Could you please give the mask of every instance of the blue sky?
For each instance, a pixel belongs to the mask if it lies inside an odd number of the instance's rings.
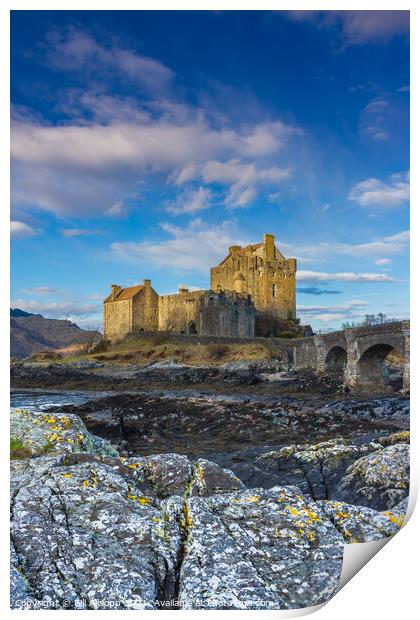
[[[12,305],[50,317],[69,318],[82,326],[100,325],[102,302],[111,284],[130,285],[150,277],[158,293],[176,292],[179,284],[208,288],[210,267],[223,260],[229,245],[259,242],[265,232],[275,233],[279,249],[288,257],[298,258],[298,316],[316,329],[327,330],[377,311],[398,318],[408,318],[409,142],[409,12],[391,11],[225,11],[12,11],[11,88],[12,112]]]

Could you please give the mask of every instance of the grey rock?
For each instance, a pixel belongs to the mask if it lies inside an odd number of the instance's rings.
[[[241,371],[245,370],[252,371],[259,373],[275,373],[289,370],[289,365],[281,360],[274,359],[272,360],[257,360],[253,361],[247,360],[242,360],[233,362],[229,362],[221,365],[219,368],[230,371]]]
[[[244,488],[243,483],[230,470],[222,468],[216,464],[205,459],[199,459],[195,462],[191,462],[186,456],[175,454],[162,454],[146,457],[136,457],[123,460],[125,466],[133,470],[136,481],[148,481],[159,498],[167,498],[171,496],[194,495],[206,496],[216,493],[232,491]]]
[[[328,500],[320,503],[326,515],[329,517],[336,528],[343,536],[347,543],[358,543],[369,542],[386,538],[395,535],[403,525],[406,511],[403,507],[390,511],[378,512],[369,508],[359,506],[355,506],[341,502]]]
[[[241,480],[228,469],[222,468],[216,464],[205,459],[198,459],[193,465],[193,477],[188,494],[192,496],[197,495],[204,497],[218,493],[240,490],[245,488]]]
[[[393,535],[401,525],[406,511],[406,500],[391,511],[380,513],[370,509],[329,500],[314,502],[296,487],[242,489],[229,492],[238,482],[231,472],[203,459],[191,464],[183,455],[157,455],[135,459],[123,459],[86,453],[64,453],[12,462],[12,491],[11,522],[14,553],[12,559],[12,608],[152,609],[178,607],[189,609],[289,609],[318,604],[329,599],[335,591],[340,577],[344,542],[363,542]]]
[[[303,493],[307,493],[315,499],[327,499],[334,496],[341,481],[349,466],[361,457],[381,448],[379,444],[372,442],[359,446],[353,445],[343,438],[338,438],[317,444],[293,445],[284,447],[279,450],[268,452],[258,457],[254,463],[252,483],[257,486],[268,479],[272,485],[297,485]]]
[[[384,398],[363,400],[341,400],[330,403],[326,406],[319,409],[319,413],[340,413],[344,416],[365,420],[378,420],[382,421],[387,420],[409,422],[410,412],[410,402],[408,399],[399,397]]]
[[[10,429],[11,437],[19,440],[24,447],[31,451],[32,456],[36,456],[51,452],[89,452],[97,454],[117,456],[117,452],[108,441],[90,433],[80,418],[72,414],[51,414],[44,412],[37,412],[24,409],[11,409],[10,420]]]
[[[81,369],[87,369],[100,368],[105,367],[103,363],[91,360],[77,360],[79,361],[69,363],[68,366]]]
[[[183,609],[287,609],[305,607],[326,601],[333,595],[338,584],[342,564],[343,538],[318,506],[297,493],[297,488],[286,487],[272,490],[256,489],[203,498],[194,497],[186,500],[184,512],[187,535],[181,569],[179,599]]]
[[[73,466],[53,464],[47,459],[48,463],[41,463],[39,468],[33,466],[31,478],[20,478],[22,485],[15,482],[12,503],[12,539],[27,581],[33,591],[39,607],[49,604],[49,608],[88,608],[155,609],[161,596],[171,596],[168,585],[175,583],[175,570],[180,542],[180,532],[175,510],[172,505],[159,504],[155,498],[144,496],[137,485],[123,476],[114,468],[102,463],[80,463]],[[33,460],[43,462],[44,456]]]
[[[377,442],[383,446],[388,446],[393,445],[398,443],[401,444],[410,444],[410,431],[402,431],[397,433],[394,433],[386,437],[380,437]]]
[[[403,524],[407,508],[409,451],[406,432],[363,445],[350,445],[341,438],[313,445],[293,445],[258,457],[257,475],[270,475],[278,486],[269,489],[257,488],[247,489],[231,471],[205,459],[190,460],[187,456],[173,453],[125,458],[118,457],[109,443],[91,434],[76,415],[12,410],[12,431],[36,457],[11,462],[11,604],[12,608],[85,609],[294,609],[324,603],[334,594],[340,578],[344,543],[366,542],[394,535]],[[45,456],[45,443],[53,449]]]
[[[409,490],[409,444],[396,444],[384,448],[358,460],[349,468],[338,489],[337,498],[356,505],[365,506],[378,510],[390,509],[407,497]]]
[[[19,560],[14,547],[11,543],[10,554],[10,607],[13,609],[19,608],[24,609],[32,609],[35,605],[35,599],[31,596],[30,587],[19,566]]]

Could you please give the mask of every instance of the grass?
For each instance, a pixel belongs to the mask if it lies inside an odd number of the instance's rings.
[[[260,360],[270,360],[273,356],[269,345],[254,343],[228,344],[210,344],[161,342],[155,337],[143,337],[135,338],[131,336],[127,340],[114,344],[107,350],[101,353],[64,357],[57,363],[64,363],[72,361],[89,360],[98,361],[106,363],[133,364],[143,365],[147,363],[166,360],[172,360],[176,362],[193,366],[217,364],[245,360],[255,361]]]
[[[32,453],[30,449],[25,445],[19,437],[10,437],[10,460],[18,460],[27,458],[31,457]]]

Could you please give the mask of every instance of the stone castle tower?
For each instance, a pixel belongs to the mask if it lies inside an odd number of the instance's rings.
[[[294,258],[286,259],[275,245],[275,236],[270,234],[265,234],[263,242],[245,247],[237,246],[230,246],[228,256],[217,266],[210,269],[210,288],[215,291],[234,291],[238,293],[250,295],[258,314],[272,312],[282,319],[296,319],[296,289],[295,278],[297,262]]]

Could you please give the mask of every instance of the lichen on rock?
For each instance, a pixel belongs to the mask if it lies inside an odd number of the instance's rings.
[[[285,487],[271,490],[261,489],[244,490],[205,498],[194,497],[187,500],[190,522],[180,577],[180,600],[182,608],[209,609],[288,609],[315,605],[329,599],[337,587],[341,569],[343,546],[343,538],[318,506],[300,495],[297,488]]]
[[[325,514],[329,517],[336,528],[343,536],[346,543],[358,543],[369,542],[393,536],[397,533],[404,523],[405,519],[405,512],[397,508],[390,511],[378,512],[370,508],[360,506],[356,506],[342,502],[328,500],[320,503]]]
[[[67,452],[88,452],[99,454],[117,456],[117,452],[108,441],[94,435],[87,430],[85,425],[77,415],[71,414],[51,414],[44,412],[38,412],[21,409],[12,408],[10,416],[10,432],[12,438],[18,438],[22,446],[29,450],[32,456],[37,456],[48,453]]]
[[[343,438],[338,438],[315,444],[294,444],[262,455],[256,459],[254,467],[254,475],[258,484],[262,479],[269,478],[272,484],[298,485],[302,492],[310,494],[315,500],[326,499],[333,497],[341,480],[349,466],[361,457],[382,447],[377,443],[371,442],[361,445],[353,445]]]
[[[404,443],[371,442],[357,447],[341,439],[310,445],[291,445],[258,458],[261,469],[268,464],[277,467],[278,486],[246,488],[233,472],[210,461],[173,453],[121,458],[110,443],[91,434],[77,416],[13,410],[12,430],[33,457],[11,461],[11,527],[12,533],[11,608],[88,609],[289,609],[306,607],[327,601],[335,592],[340,577],[344,544],[374,540],[394,535],[403,524],[407,507],[408,481],[408,445]],[[338,489],[352,501],[325,500],[325,494]],[[363,501],[380,504],[382,512],[363,506]],[[45,452],[45,440],[51,441],[53,448]],[[284,484],[285,478],[297,485]]]
[[[391,509],[408,495],[409,489],[409,473],[410,461],[408,444],[397,443],[378,450],[371,454],[357,460],[347,471],[339,486],[338,493],[339,498],[350,503],[368,507],[378,510],[384,510]]]

